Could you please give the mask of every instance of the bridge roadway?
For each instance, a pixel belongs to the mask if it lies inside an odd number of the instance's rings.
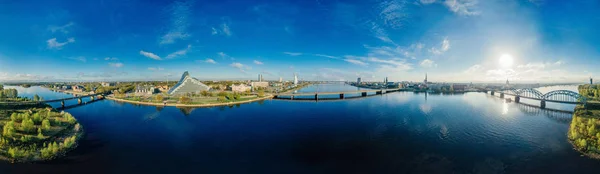
[[[330,100],[337,99],[342,100],[346,98],[345,95],[348,94],[361,94],[361,95],[357,97],[367,97],[369,92],[375,92],[375,95],[381,95],[385,93],[400,91],[400,88],[396,88],[392,89],[384,89],[362,90],[351,91],[329,92],[324,92],[302,93],[286,93],[274,94],[274,99],[285,99],[294,100],[294,97],[299,96],[314,96],[314,98],[302,98],[302,100]],[[325,99],[325,98],[320,99],[317,97],[322,95],[339,95],[339,98],[329,98]],[[286,98],[281,98],[281,97],[285,97]],[[356,97],[351,97],[354,98],[358,98]]]

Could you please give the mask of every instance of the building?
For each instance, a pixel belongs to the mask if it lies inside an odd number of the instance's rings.
[[[426,85],[428,83],[427,72],[424,80],[424,84]]]
[[[63,91],[64,90],[68,90],[73,88],[69,85],[65,85],[61,87]]]
[[[360,84],[361,82],[361,78],[359,76],[357,79],[357,84]]]
[[[258,87],[265,88],[266,88],[270,85],[269,84],[268,82],[251,82],[251,87],[254,89]]]
[[[102,81],[101,86],[106,87],[115,86],[115,83],[105,82],[103,82]]]
[[[453,92],[465,92],[467,88],[467,85],[463,84],[453,84],[451,87]]]
[[[192,93],[198,93],[202,91],[206,91],[210,90],[210,87],[204,84],[197,79],[192,77],[190,77],[189,72],[185,71],[182,76],[178,83],[169,90],[168,93],[170,95],[176,95]]]
[[[247,85],[243,84],[236,85],[234,84],[230,86],[231,90],[231,91],[236,92],[243,92],[250,91],[251,89],[251,87]]]
[[[297,85],[298,83],[298,79],[297,74],[294,74],[294,85]]]
[[[168,92],[170,88],[166,85],[161,85],[163,86],[156,86],[155,88],[159,90],[161,92]]]
[[[590,84],[593,84],[593,80],[591,76],[590,79]]]
[[[279,83],[283,82],[283,80],[281,76],[279,79]]]
[[[143,85],[145,86],[143,86],[137,85],[135,91],[136,94],[146,94],[151,95],[158,92],[158,89],[152,86]]]
[[[84,92],[85,91],[85,87],[84,87],[80,85],[76,85],[72,87],[73,89],[73,91],[78,92]]]
[[[262,82],[264,80],[262,74],[258,74],[258,82]]]

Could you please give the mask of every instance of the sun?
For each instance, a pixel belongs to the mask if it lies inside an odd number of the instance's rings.
[[[514,61],[513,57],[509,54],[504,54],[500,57],[499,61],[499,65],[502,67],[507,68],[512,66]]]

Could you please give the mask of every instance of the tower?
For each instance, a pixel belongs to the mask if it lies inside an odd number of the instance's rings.
[[[508,78],[506,81],[506,85],[509,86],[510,84]]]
[[[298,83],[298,78],[296,73],[294,73],[294,85],[297,85]]]
[[[427,76],[427,72],[424,80],[424,84],[427,84],[428,81]]]
[[[591,76],[590,79],[590,84],[593,84],[593,80]]]
[[[360,84],[361,82],[361,77],[358,77],[357,80],[357,84]]]
[[[280,84],[282,81],[282,77],[280,77],[279,80]]]
[[[258,82],[261,82],[262,78],[262,75],[260,74],[258,74]]]

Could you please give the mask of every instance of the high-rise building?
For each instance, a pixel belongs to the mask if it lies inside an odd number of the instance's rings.
[[[384,84],[387,84],[388,82],[388,77],[385,77],[384,82]]]
[[[357,79],[357,84],[360,84],[361,82],[361,78],[359,76]]]
[[[261,82],[262,80],[262,75],[260,74],[258,74],[258,80],[256,81]]]
[[[591,76],[590,79],[590,84],[593,84],[593,80]]]
[[[296,73],[294,73],[294,85],[297,85],[298,83],[298,78]]]
[[[280,84],[282,81],[283,81],[281,76],[279,79]]]

